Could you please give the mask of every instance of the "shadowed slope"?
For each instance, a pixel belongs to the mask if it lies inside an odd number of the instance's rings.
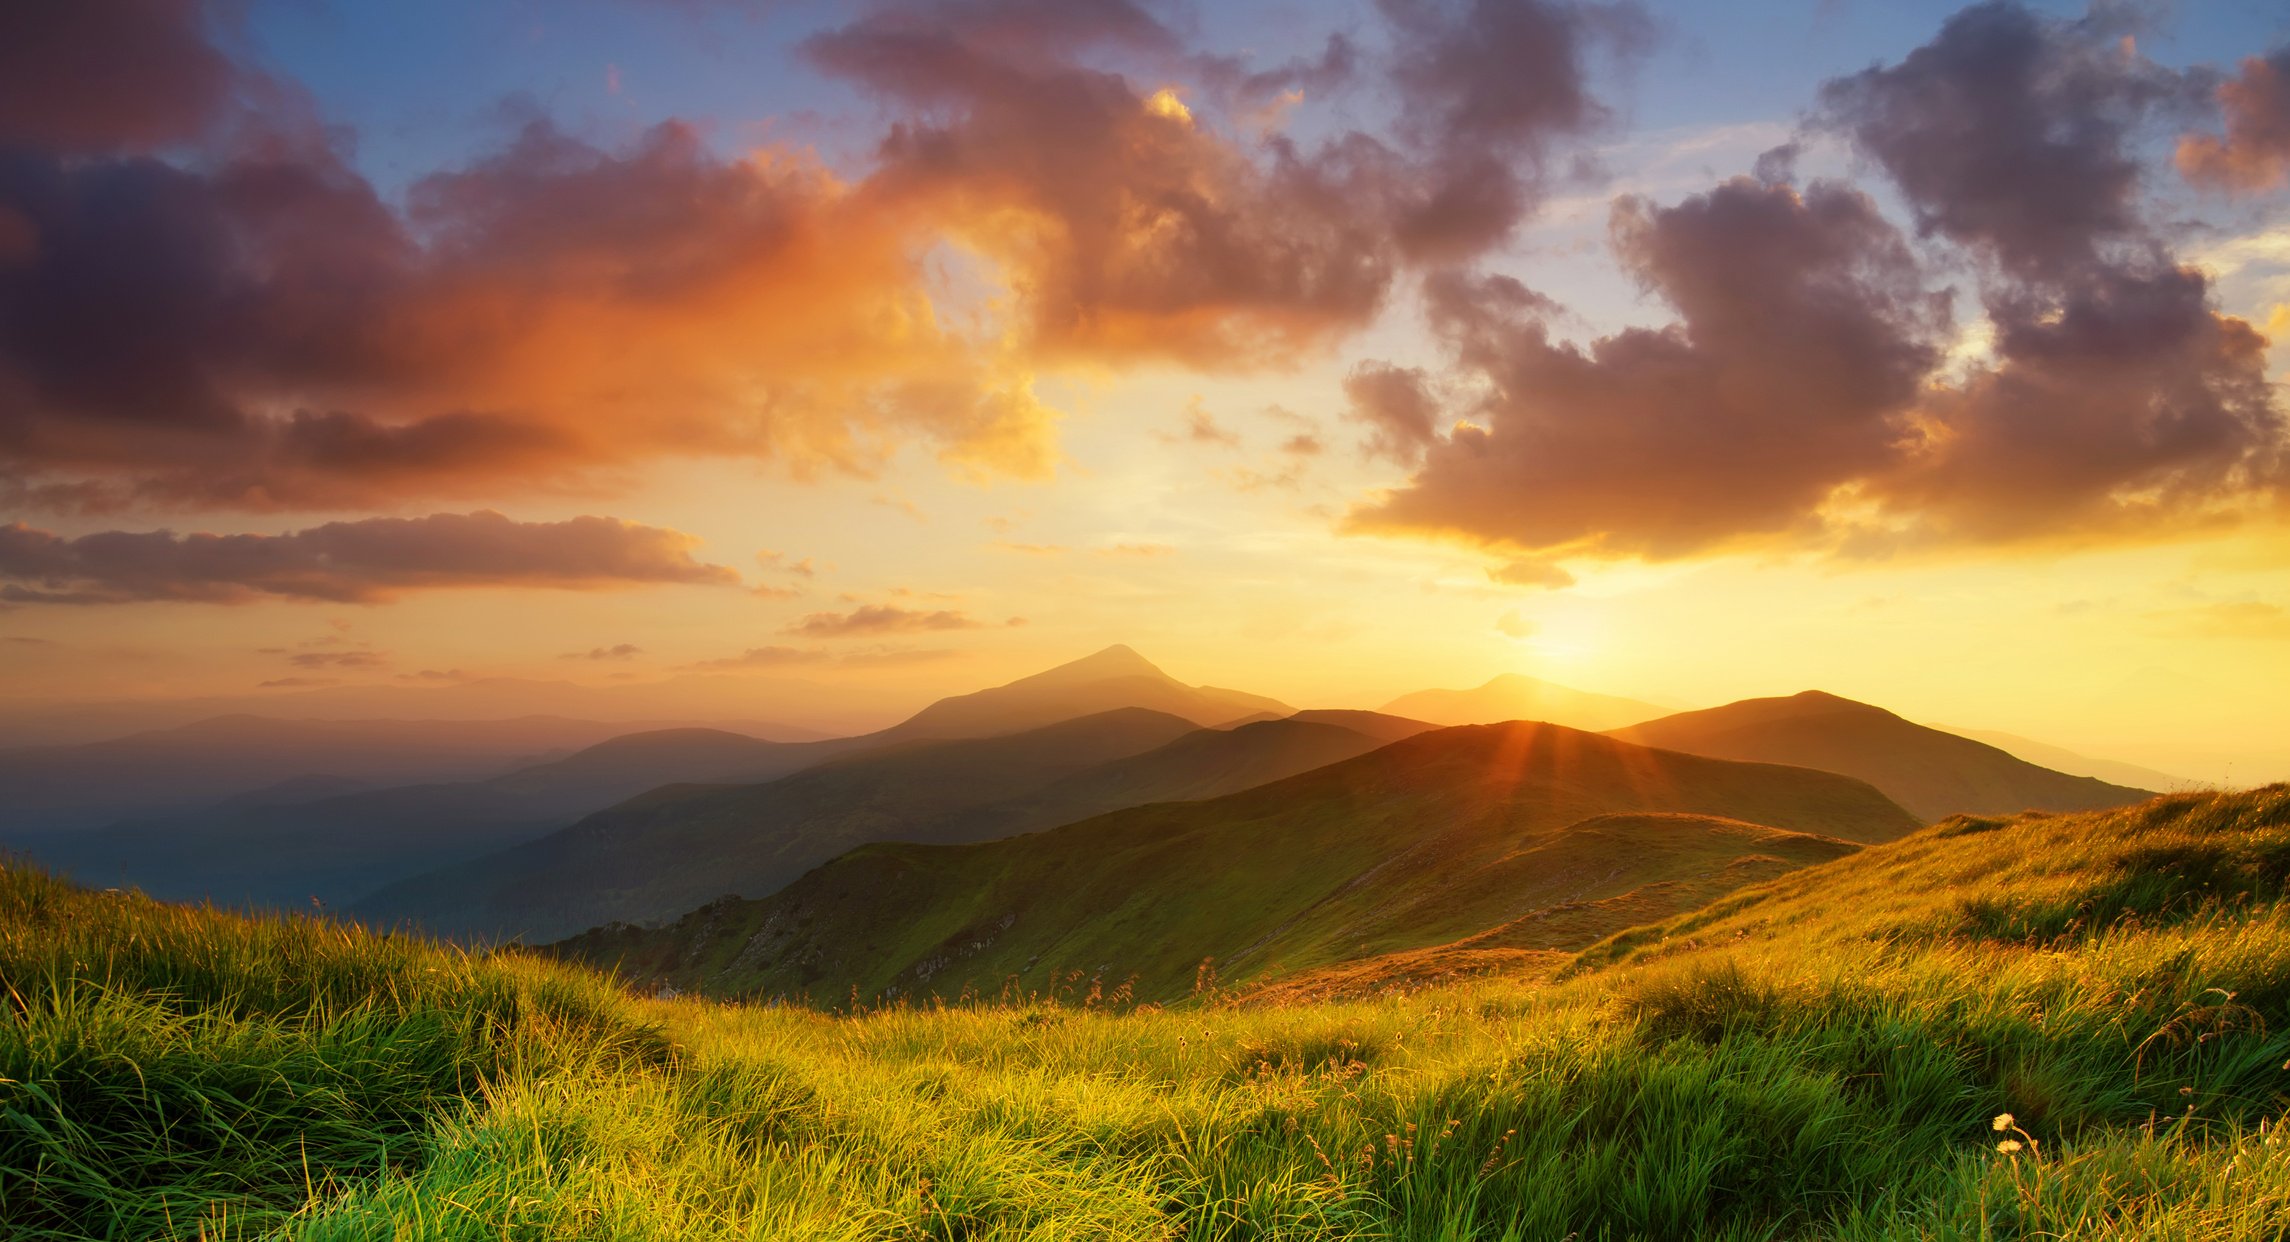
[[[1592,900],[1625,892],[1642,881],[1595,860],[1618,836],[1571,848],[1560,843],[1571,826],[1614,812],[1676,812],[1871,842],[1913,830],[1915,819],[1861,781],[1809,770],[1727,762],[1643,748],[1557,726],[1516,723],[1430,732],[1319,770],[1206,802],[1141,806],[1026,837],[966,846],[877,844],[850,851],[763,902],[720,901],[661,931],[602,927],[554,947],[556,953],[690,988],[835,999],[855,985],[862,994],[960,991],[967,979],[990,991],[1010,975],[1035,988],[1061,972],[1139,974],[1139,996],[1181,995],[1203,957],[1216,957],[1232,973],[1312,966],[1448,941],[1516,918],[1538,901]],[[1651,847],[1632,856],[1638,865],[1667,851]]]
[[[371,923],[417,922],[435,931],[455,934],[553,936],[605,920],[669,917],[725,891],[768,894],[826,858],[864,842],[892,838],[967,810],[1018,797],[1101,763],[1152,749],[1195,730],[1190,721],[1132,706],[1005,737],[943,741],[919,739],[832,760],[769,783],[733,786],[667,786],[588,816],[575,825],[511,850],[390,886],[355,904],[355,913]]]
[[[1402,696],[1384,705],[1381,712],[1447,726],[1497,723],[1510,720],[1535,720],[1593,731],[1608,730],[1665,715],[1668,709],[1629,699],[1586,692],[1516,674],[1502,674],[1470,690],[1431,689]]]
[[[1202,729],[1185,735],[1156,750],[1108,762],[1049,785],[1026,796],[916,825],[899,839],[929,843],[959,843],[1036,832],[1119,809],[1157,802],[1194,801],[1233,793],[1338,762],[1378,748],[1383,742],[1347,728],[1292,719],[1254,722],[1232,729]]]
[[[1753,699],[1610,731],[1612,736],[1645,745],[1728,759],[1798,765],[1859,777],[1929,822],[1956,813],[1995,814],[2031,809],[2062,811],[2101,809],[2143,801],[2152,793],[2053,771],[2026,762],[1994,746],[1909,722],[1880,708],[1815,690],[1784,698]]]

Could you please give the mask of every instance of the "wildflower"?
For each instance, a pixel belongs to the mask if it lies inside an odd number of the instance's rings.
[[[2009,1113],[2003,1113],[1996,1116],[1991,1124],[1994,1131],[2000,1132],[2012,1127],[2015,1123],[2014,1115]]]
[[[1997,1145],[1997,1150],[2002,1153],[2015,1153],[2022,1149],[2023,1144],[2017,1140],[2004,1140]]]

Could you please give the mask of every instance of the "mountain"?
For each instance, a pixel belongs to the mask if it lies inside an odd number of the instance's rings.
[[[127,822],[34,841],[27,851],[41,862],[92,883],[138,887],[157,898],[277,907],[302,905],[313,897],[338,906],[386,884],[539,837],[592,811],[670,782],[764,780],[824,758],[833,744],[774,743],[712,729],[673,729],[615,737],[565,758],[480,781],[415,785],[323,796],[327,778],[301,778],[194,813]],[[315,791],[307,798],[288,798],[288,790]]]
[[[1341,709],[1313,709],[1294,713],[1286,719],[1294,721],[1334,725],[1355,731],[1385,742],[1396,741],[1441,727],[1424,721],[1369,711]]]
[[[1181,996],[1206,957],[1228,976],[1321,965],[1454,941],[1534,912],[1609,897],[1735,858],[1826,855],[1911,832],[1918,821],[1866,783],[1834,774],[1652,750],[1566,727],[1522,722],[1426,732],[1346,761],[1209,801],[1144,805],[1026,836],[966,845],[878,843],[851,850],[762,901],[718,900],[664,929],[600,926],[551,948],[552,953],[688,989],[764,997],[958,993],[968,984],[992,994],[1007,977],[1038,990],[1074,971],[1115,983],[1134,972],[1140,998]],[[1646,815],[1712,816],[1750,826],[1674,859],[1674,829]],[[1764,829],[1831,838],[1827,844],[1757,836]],[[1683,830],[1714,840],[1712,826],[1698,821]]]
[[[1792,696],[1752,699],[1609,731],[1608,735],[1644,745],[1727,759],[1797,765],[1865,779],[1924,820],[1934,821],[1952,814],[2011,814],[2022,810],[2067,811],[2102,809],[2146,800],[2152,793],[2038,767],[1989,744],[1912,723],[1880,708],[1815,690]]]
[[[18,846],[28,834],[95,827],[125,817],[188,810],[299,778],[318,777],[378,784],[473,780],[566,754],[633,730],[626,724],[545,716],[495,720],[316,720],[234,715],[93,743],[0,749],[0,842]]]
[[[1668,714],[1665,708],[1634,700],[1586,692],[1516,674],[1501,674],[1473,690],[1431,689],[1404,695],[1384,705],[1381,712],[1447,726],[1496,723],[1512,720],[1534,720],[1592,731],[1608,730]]]
[[[2130,788],[2158,791],[2178,791],[2196,788],[2204,783],[2131,763],[2093,757],[2005,732],[1958,728],[1934,723],[1930,727],[1995,746],[2025,761],[2071,775],[2089,777]]]
[[[836,759],[761,785],[671,785],[590,815],[571,826],[515,848],[395,884],[355,904],[354,913],[371,924],[412,922],[441,933],[549,938],[606,920],[668,918],[724,891],[767,894],[837,853],[862,843],[922,833],[959,833],[950,823],[978,807],[1018,798],[1097,765],[1157,748],[1196,729],[1191,721],[1145,708],[1125,707],[1012,735],[950,740],[919,738]]]
[[[798,679],[715,674],[685,674],[656,681],[597,687],[567,681],[496,677],[435,684],[350,685],[180,699],[31,704],[0,703],[0,745],[77,744],[178,727],[218,716],[259,716],[277,719],[488,722],[539,715],[612,723],[618,734],[668,724],[707,725],[775,740],[802,741],[862,732],[896,719],[899,707],[887,689],[841,687]]]
[[[916,827],[899,839],[930,843],[976,841],[1040,831],[1107,812],[1149,803],[1202,800],[1236,792],[1357,756],[1387,743],[1350,728],[1292,718],[1192,731],[1155,750],[1101,764],[1027,794]]]
[[[1124,707],[1142,708],[1184,718],[1197,725],[1214,726],[1266,711],[1283,717],[1294,711],[1278,701],[1238,691],[1188,686],[1173,679],[1126,645],[1114,645],[1092,655],[998,687],[939,700],[886,732],[885,737],[976,737],[1011,733]]]

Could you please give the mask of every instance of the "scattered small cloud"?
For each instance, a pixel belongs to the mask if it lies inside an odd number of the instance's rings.
[[[564,660],[587,660],[594,661],[617,660],[626,660],[642,653],[643,649],[633,644],[623,643],[608,647],[597,647],[585,652],[570,652],[562,654],[558,658]]]
[[[423,670],[410,674],[399,674],[397,679],[408,681],[441,682],[459,684],[480,680],[482,675],[455,667],[447,670]]]
[[[294,667],[312,669],[331,667],[346,668],[375,668],[387,666],[387,659],[376,653],[365,651],[346,651],[342,652],[303,652],[288,657],[287,662]]]
[[[1151,558],[1172,555],[1177,550],[1169,545],[1157,543],[1118,543],[1113,545],[1093,550],[1093,555],[1111,558]]]
[[[1061,555],[1069,549],[1062,545],[1055,545],[1020,543],[1003,540],[997,540],[987,545],[997,549],[1030,556],[1047,557]]]
[[[31,645],[56,645],[50,640],[36,637],[24,636],[5,636],[7,642]]]
[[[1196,395],[1186,402],[1182,431],[1174,434],[1159,432],[1153,433],[1166,443],[1174,444],[1187,442],[1237,448],[1241,441],[1238,435],[1220,426],[1206,410],[1202,398]]]
[[[685,667],[689,669],[705,671],[781,667],[822,662],[829,658],[829,653],[819,649],[801,649],[784,646],[767,646],[748,649],[737,656],[703,661]]]
[[[1325,452],[1325,443],[1315,434],[1301,433],[1291,437],[1282,443],[1280,448],[1282,452],[1300,456],[1314,456]]]
[[[747,592],[753,596],[768,600],[786,600],[800,597],[806,593],[799,589],[777,587],[766,584],[760,584]]]
[[[837,662],[844,667],[863,668],[897,667],[939,662],[961,657],[962,653],[951,649],[925,649],[880,647],[846,653]]]
[[[332,678],[314,678],[295,676],[259,682],[257,688],[315,688],[340,684],[340,679]]]
[[[847,614],[823,612],[809,614],[783,629],[782,633],[827,638],[897,633],[962,630],[983,628],[984,624],[959,611],[945,610],[930,611],[910,610],[891,605],[864,605]]]
[[[1554,563],[1531,559],[1518,559],[1486,570],[1488,577],[1496,582],[1514,586],[1559,589],[1574,585],[1577,580],[1574,575]]]
[[[1498,631],[1512,638],[1521,640],[1531,637],[1540,631],[1539,624],[1528,618],[1523,617],[1515,610],[1505,611],[1495,622],[1494,626]]]
[[[1030,519],[1034,515],[1029,511],[1021,510],[1012,516],[989,516],[981,519],[981,524],[998,534],[1006,535]]]
[[[2165,621],[2177,632],[2200,637],[2251,639],[2290,639],[2290,612],[2276,605],[2255,601],[2241,601],[2148,614],[2153,618]]]
[[[768,571],[785,573],[808,579],[815,577],[816,569],[814,558],[807,557],[795,562],[787,562],[783,554],[777,551],[765,550],[759,552],[756,558],[760,566]]]
[[[890,496],[879,493],[871,498],[871,503],[900,511],[918,521],[925,522],[929,520],[926,514],[910,500]]]
[[[1012,628],[1022,627],[1030,624],[1029,620],[1025,617],[1013,616],[1006,621],[1006,626]]]

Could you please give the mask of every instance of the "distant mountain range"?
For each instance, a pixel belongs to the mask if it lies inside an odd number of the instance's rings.
[[[287,789],[324,786],[325,778],[308,778],[193,812],[26,840],[42,863],[96,884],[132,884],[159,898],[269,907],[302,907],[313,897],[336,906],[395,881],[521,843],[571,822],[582,814],[675,781],[763,781],[821,759],[820,744],[774,743],[711,729],[673,729],[617,736],[566,758],[479,781],[412,785],[301,798],[287,798]]]
[[[1382,712],[1446,726],[1495,723],[1513,720],[1542,721],[1590,731],[1603,731],[1667,715],[1670,709],[1630,699],[1585,692],[1518,674],[1503,674],[1472,690],[1427,690],[1401,696],[1382,706]]]
[[[302,720],[240,715],[220,717],[99,742],[0,749],[0,844],[19,845],[25,834],[93,827],[125,817],[190,809],[297,780],[332,781],[332,785],[302,786],[332,793],[356,786],[474,780],[563,756],[642,726],[545,716],[497,720]]]
[[[762,901],[726,899],[701,907],[668,928],[600,927],[552,947],[553,952],[648,979],[722,993],[839,999],[853,986],[864,996],[994,990],[1008,977],[1034,988],[1071,972],[1115,982],[1136,973],[1142,997],[1181,995],[1204,957],[1247,971],[1278,961],[1293,969],[1452,941],[1542,910],[1607,899],[1683,873],[1699,880],[1739,859],[1828,857],[1914,830],[1919,821],[1864,782],[1834,774],[1653,750],[1561,726],[1518,723],[1429,731],[1322,768],[1206,801],[1147,804],[1035,834],[961,846],[882,842],[851,850]],[[1685,853],[1664,848],[1681,830],[1697,844]],[[1648,855],[1664,858],[1651,872],[1637,863]]]
[[[1611,736],[1645,745],[1727,759],[1796,765],[1851,775],[1867,781],[1928,822],[1956,813],[2009,814],[2023,810],[2070,811],[2098,809],[2146,800],[2154,792],[2061,773],[2026,762],[1994,746],[1910,722],[1886,710],[1815,690],[1791,696],[1745,700],[1712,709],[1681,713],[1609,732]]]

